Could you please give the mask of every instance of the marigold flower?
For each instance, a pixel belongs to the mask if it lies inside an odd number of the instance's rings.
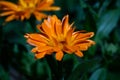
[[[48,19],[43,22],[42,24],[37,26],[37,27],[40,31],[42,33],[38,33],[26,34],[25,37],[27,38],[27,42],[32,45],[36,47],[32,49],[32,52],[37,53],[35,54],[36,58],[42,58],[46,55],[52,55],[54,51],[56,53],[55,56],[58,61],[61,61],[64,55],[64,51],[65,52],[69,54],[72,54],[73,53],[80,57],[84,56],[82,55],[84,54],[80,51],[84,51],[88,50],[88,46],[89,47],[94,44],[95,44],[95,42],[91,40],[88,39],[90,38],[95,34],[92,32],[85,33],[81,31],[78,31],[74,32],[75,28],[72,27],[73,24],[69,24],[68,19],[69,21],[68,15],[63,18],[62,21],[58,19],[55,15],[51,16],[48,16]]]
[[[0,16],[8,16],[5,21],[8,22],[13,20],[15,19],[19,20],[18,19],[22,20],[27,19],[29,19],[32,14],[34,15],[37,20],[42,20],[40,19],[44,18],[48,16],[41,11],[51,11],[60,10],[60,8],[55,6],[52,6],[52,5],[54,2],[54,0],[19,0],[18,4],[16,4],[6,1],[0,1],[0,7],[1,5],[0,11],[1,9],[2,13],[0,13]]]

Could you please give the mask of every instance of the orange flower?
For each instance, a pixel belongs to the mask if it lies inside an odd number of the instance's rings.
[[[72,25],[74,24],[69,24],[68,19],[69,21],[68,15],[63,18],[61,22],[55,15],[53,16],[48,16],[48,19],[43,22],[42,24],[37,26],[40,31],[41,31],[41,33],[37,33],[27,34],[24,36],[27,38],[27,42],[32,45],[36,47],[32,49],[32,52],[37,53],[35,54],[36,58],[42,58],[46,55],[52,55],[53,52],[57,53],[56,54],[55,56],[58,61],[61,61],[64,55],[64,51],[65,52],[69,54],[72,54],[73,53],[80,57],[84,56],[82,55],[84,54],[80,51],[84,51],[88,50],[88,46],[89,47],[94,44],[95,44],[95,42],[91,40],[88,39],[90,38],[95,34],[92,32],[84,33],[80,31],[78,31],[74,32],[74,28],[72,28]]]
[[[59,7],[51,6],[54,2],[54,0],[19,0],[18,4],[16,4],[6,1],[0,1],[0,4],[2,8],[0,8],[0,9],[2,12],[1,14],[0,12],[0,16],[8,16],[5,21],[8,22],[15,19],[19,20],[17,19],[24,20],[25,18],[28,19],[29,19],[32,14],[34,15],[37,20],[41,20],[43,18],[47,17],[47,15],[41,12],[44,11],[49,11],[56,10],[60,10],[60,9]]]

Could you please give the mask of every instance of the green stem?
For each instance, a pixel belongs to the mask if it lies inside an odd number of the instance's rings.
[[[64,80],[63,73],[63,68],[62,61],[56,61],[56,59],[52,56],[46,56],[46,59],[51,70],[51,72],[53,76],[52,75],[53,78],[51,79],[56,80]]]
[[[58,65],[58,68],[59,80],[64,80],[63,73],[63,66],[62,61],[57,61]]]

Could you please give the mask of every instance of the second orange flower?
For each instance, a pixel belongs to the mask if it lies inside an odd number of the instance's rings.
[[[18,20],[19,19],[21,20],[28,19],[32,16],[30,15],[34,15],[37,20],[42,20],[40,19],[44,18],[48,16],[42,12],[45,11],[50,11],[54,10],[52,11],[59,10],[60,10],[60,8],[55,6],[52,6],[53,2],[54,4],[54,0],[19,0],[18,4],[13,3],[8,1],[0,1],[0,11],[2,11],[2,13],[0,13],[0,16],[7,16],[6,20],[4,21],[8,22],[13,20],[16,19]]]

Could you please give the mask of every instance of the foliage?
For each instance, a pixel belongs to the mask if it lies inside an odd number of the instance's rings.
[[[55,4],[54,5],[60,6],[62,10],[58,11],[54,11],[48,12],[45,14],[51,15],[56,14],[61,20],[64,15],[68,14],[70,18],[70,23],[75,22],[74,26],[75,26],[77,30],[83,30],[95,32],[95,35],[93,39],[97,43],[88,50],[88,51],[84,52],[84,57],[80,58],[74,55],[70,55],[66,54],[65,55],[62,62],[57,61],[51,56],[46,56],[45,58],[36,60],[34,57],[34,54],[30,52],[30,51],[32,47],[26,43],[26,39],[24,37],[25,33],[29,33],[36,32],[36,24],[42,22],[35,21],[37,20],[33,17],[32,17],[28,20],[21,21],[15,20],[7,23],[3,23],[6,17],[0,17],[0,70],[0,80],[119,80],[120,78],[120,36],[119,38],[120,32],[120,0],[55,0]],[[16,2],[18,0],[7,0],[12,2]]]

